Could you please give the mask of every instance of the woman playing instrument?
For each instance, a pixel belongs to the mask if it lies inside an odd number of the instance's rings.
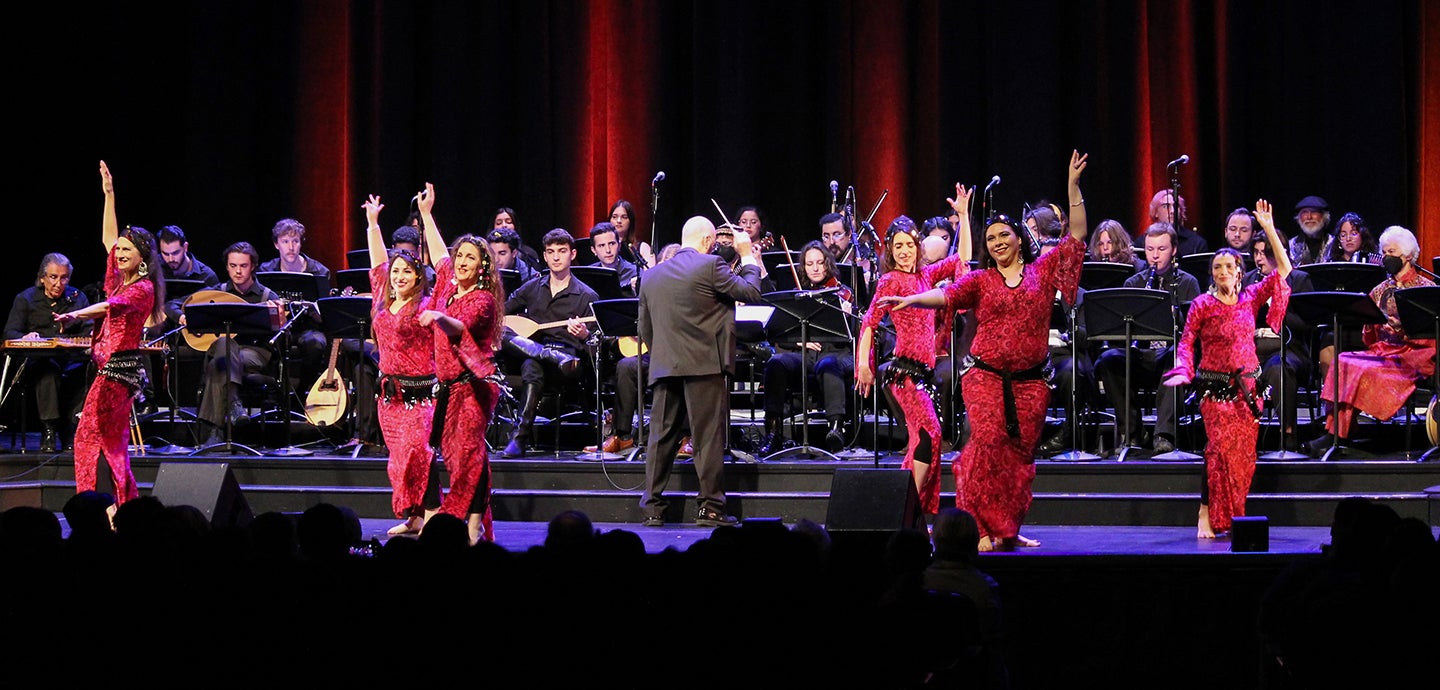
[[[1176,353],[1176,364],[1162,380],[1167,387],[1192,384],[1201,396],[1200,410],[1208,441],[1204,452],[1205,475],[1196,537],[1209,539],[1229,531],[1234,516],[1243,516],[1256,461],[1258,422],[1264,403],[1256,389],[1260,370],[1254,335],[1258,311],[1268,303],[1267,325],[1280,332],[1288,305],[1291,264],[1285,252],[1276,252],[1276,268],[1264,280],[1242,289],[1243,255],[1228,246],[1217,251],[1211,261],[1211,289],[1192,302]],[[1268,200],[1257,200],[1254,217],[1264,230],[1268,246],[1281,246]],[[1200,348],[1198,367],[1194,358],[1197,340]]]
[[[419,325],[432,329],[435,367],[439,388],[435,412],[440,448],[451,484],[439,511],[467,520],[472,543],[482,540],[494,541],[490,504],[490,469],[485,435],[500,393],[492,354],[499,345],[503,324],[503,290],[495,263],[484,240],[468,234],[457,239],[447,256],[442,236],[432,215],[434,200],[433,185],[428,183],[418,202],[433,263],[437,268],[436,286],[428,309],[419,314]]]
[[[938,513],[940,475],[932,468],[940,460],[942,433],[933,400],[936,320],[934,314],[920,310],[892,311],[892,301],[928,290],[943,280],[955,278],[968,272],[969,238],[968,205],[972,190],[956,184],[956,198],[947,200],[959,215],[960,250],[939,262],[920,267],[920,232],[911,219],[902,215],[892,221],[880,260],[882,274],[876,286],[876,296],[862,322],[855,363],[856,387],[862,395],[869,395],[876,379],[873,355],[875,332],[884,316],[889,315],[896,331],[894,358],[888,363],[882,380],[904,412],[909,431],[906,455],[901,466],[911,471],[924,510],[928,515]]]
[[[73,446],[77,493],[95,490],[99,456],[104,454],[115,486],[115,508],[139,496],[128,455],[132,401],[142,385],[144,357],[139,345],[146,320],[163,318],[164,290],[155,243],[150,233],[140,227],[119,228],[115,208],[113,181],[105,161],[99,163],[104,201],[102,236],[108,255],[104,285],[106,300],[75,311],[59,314],[53,317],[62,327],[78,320],[95,319],[91,356],[99,373],[86,396]]]
[[[1067,170],[1069,203],[1068,234],[1055,249],[1036,261],[1024,225],[1002,214],[989,220],[983,237],[987,248],[979,270],[967,274],[948,287],[913,296],[883,298],[900,314],[908,305],[972,310],[978,326],[969,350],[974,366],[964,375],[965,406],[971,427],[969,439],[954,469],[957,506],[975,516],[981,532],[980,550],[1008,549],[1017,546],[1038,546],[1038,542],[1019,535],[1019,528],[1031,504],[1035,451],[1042,432],[1050,393],[1044,374],[1049,354],[1048,335],[1052,306],[1058,291],[1070,304],[1075,301],[1085,249],[1086,213],[1078,182],[1088,157],[1073,151]]]
[[[418,317],[430,307],[423,269],[416,254],[401,249],[387,253],[377,216],[384,207],[379,196],[371,195],[363,205],[368,222],[367,241],[371,264],[370,279],[372,298],[371,322],[380,357],[380,368],[377,413],[389,454],[387,470],[392,487],[392,510],[405,521],[389,530],[390,536],[420,532],[427,507],[423,503],[434,455],[430,442],[434,410],[435,368],[433,338],[430,329],[421,325]]]
[[[1387,318],[1386,323],[1365,325],[1362,334],[1365,349],[1358,352],[1346,352],[1339,355],[1338,392],[1335,383],[1336,373],[1331,373],[1323,380],[1322,399],[1330,403],[1325,435],[1310,442],[1308,451],[1317,458],[1339,438],[1340,444],[1348,437],[1356,411],[1362,411],[1382,421],[1392,418],[1402,407],[1415,389],[1417,381],[1433,375],[1436,341],[1419,333],[1407,334],[1400,320],[1396,295],[1397,290],[1436,284],[1418,272],[1415,264],[1421,254],[1418,243],[1412,231],[1399,226],[1391,226],[1382,233],[1379,240],[1383,265],[1389,276],[1371,290],[1370,296]]]

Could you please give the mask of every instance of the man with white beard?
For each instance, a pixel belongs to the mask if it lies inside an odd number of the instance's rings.
[[[1314,263],[1321,261],[1322,251],[1330,237],[1330,215],[1327,202],[1318,196],[1311,195],[1302,199],[1296,206],[1296,214],[1295,219],[1301,231],[1293,236],[1289,242],[1288,251],[1292,264],[1297,266]]]

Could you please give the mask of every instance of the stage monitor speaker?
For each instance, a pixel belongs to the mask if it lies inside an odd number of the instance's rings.
[[[904,528],[923,528],[924,522],[917,491],[910,471],[903,469],[838,469],[834,471],[825,525],[826,531],[875,532],[889,533]]]
[[[164,462],[161,466],[151,494],[167,506],[178,505],[191,505],[202,511],[213,527],[245,527],[253,518],[253,514],[228,463]]]
[[[1264,516],[1237,516],[1232,519],[1231,540],[1231,552],[1268,552],[1268,518]]]

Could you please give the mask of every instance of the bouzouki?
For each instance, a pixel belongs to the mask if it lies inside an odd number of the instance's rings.
[[[568,323],[568,320],[538,323],[526,317],[518,315],[506,315],[504,319],[504,324],[519,336],[524,338],[528,338],[539,330],[564,326]],[[596,322],[595,316],[577,318],[581,322]]]
[[[340,376],[336,363],[341,340],[335,339],[332,344],[328,367],[324,373],[318,378],[306,396],[305,417],[310,424],[319,427],[335,426],[343,418],[348,406],[348,395],[344,379]]]
[[[238,296],[222,290],[210,289],[196,291],[184,300],[183,305],[215,303],[243,303],[245,300]],[[188,345],[195,350],[201,352],[207,352],[211,346],[220,336],[214,333],[196,334],[186,328],[181,332]]]

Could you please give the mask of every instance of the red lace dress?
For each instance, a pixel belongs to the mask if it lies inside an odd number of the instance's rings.
[[[1348,438],[1356,409],[1382,420],[1389,420],[1398,412],[1415,389],[1417,381],[1433,375],[1436,343],[1434,339],[1408,337],[1403,331],[1386,324],[1364,326],[1363,339],[1367,350],[1341,353],[1338,364],[1339,388],[1338,404],[1333,405],[1332,423],[1327,425],[1329,431],[1343,438]],[[1371,290],[1370,296],[1387,316],[1399,316],[1394,292],[1399,289],[1434,285],[1434,282],[1411,269],[1402,282],[1390,277]],[[1337,402],[1333,382],[1336,375],[1332,370],[1323,383],[1322,399]]]
[[[477,288],[456,299],[452,261],[446,257],[436,269],[436,286],[430,306],[461,322],[465,331],[453,341],[439,327],[432,327],[436,373],[444,396],[449,395],[444,418],[438,421],[442,428],[440,449],[449,477],[449,489],[439,511],[464,519],[469,513],[482,513],[486,541],[494,541],[490,503],[491,477],[485,433],[494,412],[499,393],[498,384],[489,378],[496,371],[489,341],[496,320],[503,317],[503,306],[496,303],[491,292]]]
[[[1218,532],[1230,530],[1234,516],[1245,516],[1245,503],[1255,470],[1259,412],[1264,406],[1256,391],[1259,368],[1254,336],[1259,308],[1268,303],[1267,325],[1278,332],[1282,328],[1290,294],[1288,283],[1275,271],[1263,280],[1242,290],[1235,304],[1227,305],[1209,293],[1192,301],[1176,353],[1176,365],[1166,375],[1182,374],[1192,379],[1194,389],[1200,394],[1200,410],[1208,441],[1204,452],[1210,525]],[[1197,338],[1200,350],[1198,372],[1194,361]]]
[[[973,271],[945,290],[948,310],[971,309],[978,325],[969,351],[976,364],[964,375],[964,402],[972,433],[953,470],[956,482],[956,505],[976,517],[981,535],[996,539],[1015,538],[1031,504],[1035,449],[1043,429],[1050,391],[1041,371],[1047,362],[1050,315],[1057,291],[1071,304],[1076,298],[1085,249],[1084,243],[1068,236],[1056,249],[1024,269],[1019,286],[1009,287],[998,270]]]
[[[889,303],[881,304],[879,298],[887,296],[908,296],[929,290],[942,280],[956,277],[968,271],[969,265],[956,254],[924,267],[917,274],[893,270],[881,275],[871,305],[862,322],[862,327],[877,331],[881,321],[888,313],[896,331],[894,354],[885,383],[902,409],[908,426],[907,452],[902,463],[903,468],[912,469],[916,460],[933,466],[919,491],[922,508],[928,514],[938,513],[940,472],[932,471],[941,454],[941,430],[931,390],[936,354],[936,314],[927,309],[910,308],[893,311]],[[911,370],[929,372],[920,386],[908,374]],[[872,372],[879,355],[877,347],[872,347]]]
[[[113,246],[108,258],[104,284],[108,306],[106,313],[95,322],[92,344],[92,357],[100,373],[89,388],[76,431],[73,449],[77,493],[95,489],[99,457],[104,454],[115,486],[116,505],[122,504],[139,496],[129,461],[128,451],[132,400],[139,389],[142,374],[139,348],[145,323],[154,305],[154,286],[149,280],[141,279],[124,286]]]
[[[435,375],[434,349],[430,329],[420,326],[417,315],[429,308],[429,297],[407,303],[398,313],[392,313],[385,303],[388,282],[389,264],[382,264],[371,269],[370,280],[373,298],[372,325],[380,357],[381,374],[377,410],[380,425],[389,453],[387,470],[392,488],[392,508],[397,518],[423,515],[422,504],[434,452],[430,444],[434,407],[432,388]]]

